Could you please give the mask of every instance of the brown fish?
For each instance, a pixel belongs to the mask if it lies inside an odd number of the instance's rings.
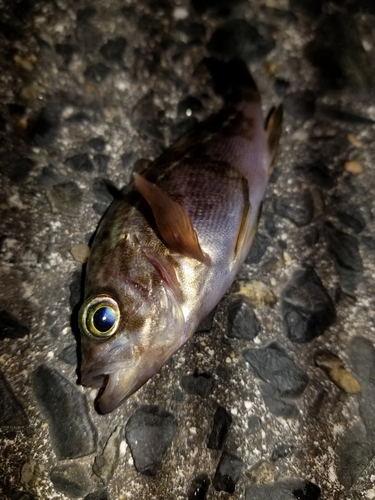
[[[280,107],[271,114],[265,130],[259,94],[244,64],[237,60],[223,66],[229,82],[224,84],[227,103],[221,111],[204,122],[195,130],[178,141],[162,156],[146,168],[142,175],[135,174],[134,179],[121,193],[121,197],[115,200],[101,221],[88,262],[85,289],[85,301],[80,310],[81,345],[82,349],[81,383],[85,386],[103,388],[98,401],[98,410],[103,413],[111,412],[155,374],[175,351],[191,338],[200,322],[217,304],[233,281],[238,270],[248,254],[256,229],[262,201],[281,133],[282,111]],[[213,76],[222,63],[211,63]]]

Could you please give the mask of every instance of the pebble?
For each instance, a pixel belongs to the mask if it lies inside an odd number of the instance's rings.
[[[62,349],[58,354],[58,358],[68,364],[72,366],[77,366],[78,362],[77,348],[77,344],[74,343]]]
[[[32,127],[30,133],[31,138],[35,144],[39,147],[46,149],[50,148],[54,144],[59,132],[62,107],[61,103],[52,102],[48,104],[41,110]]]
[[[344,170],[356,176],[359,175],[363,173],[363,168],[362,164],[358,161],[354,160],[349,160],[351,161],[346,161],[344,164]]]
[[[314,206],[312,197],[310,192],[308,189],[304,190],[296,196],[285,198],[275,198],[273,204],[274,209],[276,214],[291,221],[298,227],[302,227],[307,225],[313,220],[314,214]]]
[[[317,161],[303,165],[298,166],[294,169],[297,174],[301,177],[321,188],[326,189],[331,189],[334,185],[334,181],[331,176],[329,170],[325,164],[321,161]]]
[[[188,493],[188,500],[206,500],[206,495],[209,489],[210,481],[209,477],[205,474],[201,474],[192,480]]]
[[[248,281],[238,281],[238,289],[236,293],[245,297],[246,297],[253,307],[257,307],[266,306],[273,307],[277,300],[274,294],[270,288],[262,282],[255,280]]]
[[[38,183],[41,187],[45,188],[49,188],[54,185],[58,183],[60,179],[53,166],[49,165],[45,167],[44,166],[41,173],[37,178]]]
[[[213,321],[216,311],[216,306],[201,322],[198,326],[196,330],[196,333],[207,333],[211,331],[213,326]]]
[[[126,424],[126,439],[132,455],[136,469],[140,473],[150,476],[154,476],[161,463],[163,457],[170,445],[177,430],[177,422],[174,416],[170,413],[157,406],[143,406],[134,412]]]
[[[260,485],[251,485],[246,488],[245,496],[245,500],[319,500],[321,491],[319,487],[310,481],[300,479],[290,478],[268,484]]]
[[[350,213],[342,211],[335,212],[336,217],[345,225],[351,229],[358,234],[362,232],[366,228],[366,223],[364,218],[360,212],[356,210],[351,208],[347,204],[347,209]]]
[[[276,461],[283,458],[287,457],[292,451],[293,450],[293,446],[289,444],[281,443],[280,442],[273,450],[271,456],[271,461]]]
[[[286,334],[291,341],[301,343],[308,342],[324,333],[328,327],[332,325],[336,317],[334,304],[316,273],[312,268],[308,267],[295,271],[291,279],[284,289],[281,296],[281,307],[284,326]]]
[[[224,451],[221,456],[220,461],[216,470],[215,475],[213,481],[213,485],[216,491],[224,491],[231,494],[235,493],[235,486],[239,479],[240,475],[242,469],[244,464],[242,460],[237,456],[231,453]]]
[[[49,423],[49,431],[52,445],[58,460],[76,458],[88,455],[96,451],[98,438],[96,429],[89,415],[89,408],[86,396],[79,391],[76,386],[64,377],[56,370],[45,365],[40,365],[32,374],[32,382],[34,393],[43,415]]]
[[[52,210],[52,213],[59,213],[68,217],[79,218],[81,215],[83,207],[82,198],[82,191],[75,182],[71,181],[70,182],[60,183],[53,186],[47,190],[46,194]]]
[[[73,55],[77,52],[77,47],[70,43],[59,43],[55,44],[55,52],[61,56],[63,60],[65,65],[69,65],[72,59]]]
[[[243,355],[245,359],[251,367],[255,375],[278,391],[279,395],[283,397],[295,398],[301,396],[307,385],[308,381],[308,377],[305,371],[300,368],[275,342],[268,346],[261,348],[250,348],[243,351]]]
[[[324,234],[328,245],[328,249],[331,253],[333,255],[340,279],[341,286],[345,293],[353,294],[362,278],[363,270],[363,264],[359,249],[358,241],[355,237],[347,233],[342,232],[330,223],[325,223]]]
[[[64,162],[64,163],[78,172],[89,172],[89,173],[93,171],[93,165],[91,160],[88,154],[86,153],[79,153],[67,158]]]
[[[25,325],[17,318],[10,312],[6,310],[0,310],[0,341],[8,338],[14,340],[26,337],[30,334],[29,328]]]
[[[202,398],[206,398],[213,392],[214,386],[214,378],[209,374],[205,373],[201,373],[195,372],[194,374],[184,375],[181,379],[180,383],[182,388],[186,393],[198,396]]]
[[[122,439],[122,429],[119,425],[112,433],[109,437],[107,441],[101,454],[97,455],[94,462],[93,467],[93,471],[100,479],[103,485],[107,485],[112,478],[119,461],[120,444]]]
[[[226,22],[215,31],[212,36],[207,45],[208,51],[212,56],[222,60],[228,61],[235,58],[243,60],[248,63],[253,63],[263,60],[275,47],[275,41],[265,28],[261,31],[259,26],[252,25],[243,19],[233,19]]]
[[[239,297],[231,302],[228,307],[228,326],[227,333],[228,337],[246,340],[252,340],[260,333],[260,324],[253,310],[246,301]]]
[[[28,158],[20,158],[10,162],[6,165],[1,168],[2,173],[6,175],[13,182],[19,184],[25,182],[29,174],[35,165],[34,161]]]
[[[106,142],[103,137],[94,137],[88,141],[88,145],[91,146],[89,147],[100,153],[104,151],[106,144]]]
[[[114,197],[113,194],[113,190],[114,186],[111,182],[101,178],[95,178],[92,184],[92,190],[96,199],[99,203],[103,204],[107,207],[112,201]]]
[[[107,168],[110,160],[110,156],[103,154],[95,154],[93,157],[93,162],[94,164],[97,168],[100,174],[104,174],[107,172]]]
[[[306,46],[306,54],[311,63],[319,70],[321,77],[321,82],[332,88],[342,88],[348,86],[357,89],[370,89],[372,84],[373,78],[372,66],[368,55],[363,47],[360,34],[353,16],[342,12],[336,11],[322,16],[318,23],[315,32],[315,38]]]
[[[73,245],[70,249],[70,252],[72,255],[75,261],[83,264],[86,263],[89,257],[90,253],[90,247],[86,244],[75,244],[77,245]]]
[[[316,354],[314,358],[315,364],[325,372],[335,385],[345,392],[351,394],[357,393],[361,391],[361,388],[358,382],[346,368],[340,358],[336,355],[329,351],[327,351]]]
[[[289,94],[284,97],[283,102],[283,107],[286,113],[298,120],[306,121],[312,118],[315,112],[315,105],[316,97],[313,91],[307,90],[302,91],[297,91]]]
[[[357,148],[359,148],[363,147],[363,143],[359,140],[357,136],[351,133],[350,132],[347,136],[347,138],[350,144]]]
[[[110,72],[110,68],[104,64],[102,63],[97,63],[95,64],[90,65],[85,69],[84,74],[86,80],[94,82],[99,83],[105,80],[108,76]]]
[[[274,465],[266,461],[262,461],[254,466],[255,467],[250,470],[249,475],[253,483],[258,485],[263,484],[271,483],[274,479],[275,475],[275,469]]]
[[[261,428],[261,422],[260,418],[256,415],[250,415],[247,421],[248,430],[252,432],[256,432],[260,430]]]
[[[249,253],[245,261],[245,263],[250,265],[255,264],[259,264],[269,245],[270,239],[266,236],[258,232],[257,232],[255,236]]]
[[[296,419],[300,417],[299,412],[297,407],[292,403],[288,399],[288,402],[283,400],[277,388],[269,384],[265,383],[261,383],[260,388],[263,399],[266,406],[269,411],[274,415],[278,417],[282,417],[285,419]]]
[[[13,427],[24,426],[28,425],[28,419],[23,406],[18,399],[14,394],[10,385],[3,374],[0,370],[0,427],[7,426]]]
[[[209,449],[221,450],[223,447],[226,441],[230,426],[232,422],[232,418],[231,414],[227,411],[225,407],[218,405],[215,412],[213,424],[207,445]]]
[[[84,500],[111,500],[107,489],[105,488],[101,489],[100,489],[88,494],[84,497]]]
[[[66,495],[70,498],[76,498],[83,497],[92,488],[92,484],[85,467],[78,463],[68,463],[66,464],[59,464],[52,468],[50,472],[50,478],[54,486],[57,491]]]
[[[123,55],[125,50],[127,46],[127,42],[125,38],[121,37],[116,38],[108,41],[100,47],[100,53],[106,60],[119,63],[123,62]]]

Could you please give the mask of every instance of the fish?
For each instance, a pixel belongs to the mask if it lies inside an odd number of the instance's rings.
[[[265,123],[259,93],[244,61],[235,60],[225,63],[207,57],[206,63],[216,90],[225,99],[222,109],[202,122],[193,130],[181,138],[154,162],[146,163],[142,172],[134,174],[133,178],[111,205],[99,224],[92,246],[86,269],[84,302],[79,310],[79,323],[82,361],[80,369],[82,386],[99,388],[96,406],[98,413],[107,414],[117,408],[159,371],[169,358],[191,338],[202,320],[211,312],[229,288],[248,253],[255,235],[268,179],[274,164],[282,127],[282,107],[274,108]]]

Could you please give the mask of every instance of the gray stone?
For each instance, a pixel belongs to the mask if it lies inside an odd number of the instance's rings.
[[[11,387],[3,374],[0,370],[0,427],[9,426],[26,426],[28,423],[28,419],[26,415],[25,411],[22,405],[19,400],[15,396]]]
[[[222,406],[218,404],[214,417],[213,425],[211,431],[208,441],[207,446],[210,449],[221,450],[223,447],[226,441],[230,426],[232,422],[232,417],[230,413]]]
[[[132,454],[137,471],[148,476],[154,476],[158,469],[165,453],[170,446],[177,429],[177,421],[173,415],[157,406],[145,406],[140,408],[131,416],[126,425],[126,439]]]
[[[50,478],[54,486],[57,491],[64,494],[70,498],[78,498],[83,496],[91,489],[92,485],[89,477],[84,466],[78,463],[70,463],[66,464],[60,464],[52,468],[50,472]]]
[[[183,376],[180,383],[183,390],[189,394],[196,395],[202,398],[206,398],[213,392],[214,386],[214,381],[213,377],[209,374],[205,373],[197,373],[187,375]]]
[[[320,497],[320,488],[312,482],[300,479],[291,478],[269,484],[261,485],[251,485],[246,487],[245,500],[318,500]]]
[[[206,500],[206,495],[209,489],[210,481],[209,477],[205,474],[202,474],[193,479],[188,492],[188,500]]]
[[[78,362],[77,349],[77,344],[72,344],[67,346],[60,351],[58,355],[59,359],[60,359],[66,363],[73,366],[77,366]]]
[[[270,241],[268,237],[258,232],[256,234],[249,253],[245,261],[247,265],[248,264],[259,264],[269,245]]]
[[[16,318],[13,314],[8,311],[4,310],[0,310],[0,340],[7,338],[14,340],[26,337],[30,332],[29,328]]]
[[[286,198],[279,198],[274,200],[273,205],[276,214],[291,221],[298,227],[302,227],[308,225],[313,220],[314,214],[314,207],[312,197],[308,190],[305,190],[297,196]]]
[[[119,461],[119,453],[120,445],[122,437],[122,427],[117,427],[112,433],[108,439],[101,454],[97,455],[94,462],[93,469],[94,473],[99,477],[104,485],[107,485],[112,478]]]
[[[81,216],[82,208],[82,191],[75,182],[71,181],[52,186],[47,192],[47,196],[51,206],[53,213],[61,213],[61,214],[69,217],[78,218]]]
[[[242,299],[236,299],[230,303],[228,307],[228,337],[246,340],[252,340],[260,333],[260,325],[255,313],[248,303]]]
[[[235,493],[235,488],[238,481],[244,464],[241,458],[231,453],[224,451],[222,455],[215,474],[213,481],[213,485],[216,491],[224,491],[231,494]]]
[[[89,408],[86,396],[56,370],[41,364],[32,374],[32,380],[34,392],[42,413],[49,424],[49,431],[52,445],[58,459],[76,458],[90,454],[96,451],[97,443],[97,431],[89,416]]]
[[[86,153],[79,153],[67,158],[64,162],[66,164],[75,170],[79,172],[92,172],[93,170],[93,165],[91,160],[88,154]]]

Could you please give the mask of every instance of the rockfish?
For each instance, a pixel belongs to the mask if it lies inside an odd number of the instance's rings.
[[[81,382],[84,386],[101,388],[97,405],[98,412],[109,414],[160,370],[164,363],[191,338],[200,322],[216,306],[227,290],[248,253],[256,231],[261,206],[281,132],[282,111],[279,107],[271,113],[265,128],[259,94],[245,64],[238,61],[228,63],[206,60],[214,80],[223,75],[224,82],[218,83],[217,90],[226,96],[223,109],[203,122],[194,130],[176,142],[169,150],[139,173],[112,204],[101,221],[93,243],[87,267],[85,287],[85,299],[79,314],[82,353]]]

